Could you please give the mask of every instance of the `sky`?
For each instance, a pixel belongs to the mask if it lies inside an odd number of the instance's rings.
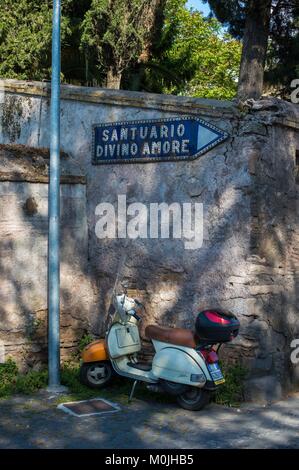
[[[193,7],[193,8],[203,12],[206,16],[208,13],[209,15],[210,9],[208,4],[203,4],[201,0],[188,0],[187,2],[187,6],[189,7]]]

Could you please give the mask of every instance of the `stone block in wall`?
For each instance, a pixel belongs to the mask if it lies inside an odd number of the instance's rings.
[[[245,122],[242,126],[241,124],[240,135],[245,135],[247,134],[252,135],[254,134],[262,136],[266,136],[267,134],[267,127],[262,123],[257,120],[252,120]]]
[[[280,400],[282,397],[282,387],[280,383],[276,377],[272,375],[267,375],[262,377],[254,378],[245,381],[244,388],[244,396],[245,400],[257,403],[266,404]]]
[[[290,379],[293,389],[297,390],[299,386],[299,364],[293,364],[291,368],[291,375]]]

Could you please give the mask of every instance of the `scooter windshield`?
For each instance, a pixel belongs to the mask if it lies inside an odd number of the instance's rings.
[[[121,319],[124,323],[126,320],[126,311],[124,306],[125,298],[125,294],[121,295],[116,295],[114,300],[114,304],[115,308]]]

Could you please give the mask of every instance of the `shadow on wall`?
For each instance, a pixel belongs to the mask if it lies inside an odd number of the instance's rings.
[[[248,132],[248,126],[259,119],[249,114],[228,123],[231,140],[191,162],[171,162],[93,167],[85,158],[87,178],[86,208],[88,232],[88,240],[82,235],[82,212],[86,207],[74,189],[62,189],[63,207],[68,207],[63,218],[61,235],[62,245],[62,282],[61,289],[63,346],[72,348],[76,341],[72,336],[78,325],[77,334],[89,329],[97,336],[104,336],[107,323],[107,313],[120,261],[125,250],[127,257],[120,279],[118,290],[123,285],[135,290],[147,307],[142,329],[149,323],[193,328],[195,317],[199,311],[207,307],[225,308],[233,311],[241,321],[241,334],[234,343],[225,347],[223,355],[229,361],[241,360],[252,372],[255,377],[272,376],[281,384],[285,384],[289,374],[289,344],[294,335],[299,335],[297,308],[298,292],[298,262],[294,248],[298,234],[298,220],[290,141],[294,138],[285,131],[284,137],[276,133],[274,126],[257,125]],[[33,348],[44,347],[45,324],[40,330],[38,322],[46,319],[46,265],[47,225],[45,184],[34,189],[32,184],[21,190],[2,182],[3,196],[16,198],[14,205],[16,211],[8,215],[13,219],[17,216],[20,222],[18,228],[2,219],[1,224],[4,235],[1,241],[1,283],[10,285],[4,292],[1,315],[2,328],[13,349],[18,341],[21,350],[24,346],[34,365],[38,352]],[[198,250],[186,250],[182,240],[147,239],[129,240],[98,240],[95,233],[95,207],[101,202],[110,202],[116,206],[119,194],[127,195],[127,203],[174,202],[199,202],[204,204],[204,245]],[[31,196],[37,201],[38,211],[29,216],[22,207]],[[24,328],[31,329],[30,325],[37,326],[35,333],[41,341],[24,341]],[[78,209],[81,216],[71,215],[79,199],[85,208]],[[4,214],[9,207],[2,198]],[[34,255],[39,244],[39,254]],[[76,141],[73,148],[80,148]],[[70,219],[75,221],[71,228]]]
[[[94,233],[95,221],[93,212],[96,204],[89,201],[89,250],[91,271],[99,293],[100,311],[106,312],[122,253],[127,250],[127,258],[119,284],[136,290],[147,307],[142,332],[147,324],[156,322],[162,325],[193,328],[196,315],[200,310],[209,307],[230,309],[241,321],[240,337],[223,348],[222,359],[231,362],[240,362],[251,371],[252,390],[247,397],[253,399],[255,386],[273,389],[273,396],[280,396],[281,388],[289,389],[293,380],[290,359],[290,341],[299,334],[298,310],[298,260],[294,252],[298,235],[298,219],[292,150],[293,134],[284,130],[282,137],[276,127],[269,126],[265,133],[253,132],[249,135],[241,134],[249,122],[235,124],[231,132],[235,137],[226,151],[219,149],[217,154],[206,154],[196,161],[185,163],[163,163],[159,165],[135,166],[138,179],[134,182],[127,168],[101,168],[103,183],[97,190],[97,202],[110,202],[116,204],[117,194],[127,194],[127,202],[201,202],[205,208],[205,240],[202,248],[194,251],[184,249],[182,240],[131,240],[127,247],[123,240],[97,240]],[[95,331],[105,332],[105,317],[100,315],[94,325]],[[93,198],[96,191],[91,178],[89,193]]]
[[[47,359],[47,240],[48,220],[47,211],[48,201],[47,176],[48,160],[40,149],[29,152],[29,148],[19,146],[15,151],[9,146],[1,146],[0,152],[1,162],[0,199],[1,210],[0,231],[0,273],[1,291],[0,314],[0,337],[4,344],[6,357],[13,356],[24,371],[29,367],[37,367]],[[77,176],[63,175],[62,180],[69,183],[61,185],[61,213],[62,217],[61,232],[61,320],[62,358],[66,358],[76,350],[78,341],[89,329],[89,315],[94,296],[88,277],[87,252],[86,187]],[[38,161],[42,169],[34,171],[30,165]]]

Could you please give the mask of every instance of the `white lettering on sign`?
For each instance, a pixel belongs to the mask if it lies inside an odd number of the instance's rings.
[[[105,143],[109,141],[114,142],[132,140],[136,140],[138,137],[143,140],[148,139],[162,139],[167,138],[183,137],[185,133],[185,127],[183,123],[180,123],[177,127],[172,123],[169,127],[167,125],[163,125],[159,126],[155,125],[135,127],[122,127],[119,129],[116,128],[112,129],[103,129],[102,134],[102,139]]]
[[[227,138],[228,134],[217,128],[214,125],[199,118],[191,116],[183,116],[179,117],[171,117],[160,120],[156,119],[146,120],[109,123],[105,123],[93,126],[94,131],[93,140],[93,160],[94,164],[106,163],[116,163],[120,162],[124,163],[135,162],[139,160],[143,162],[170,160],[183,160],[196,158],[201,154],[206,152]]]
[[[190,140],[186,139],[181,141],[177,140],[169,141],[167,140],[163,142],[160,141],[144,142],[141,151],[142,156],[152,155],[166,155],[170,154],[175,155],[188,154],[189,151],[188,146]],[[119,143],[117,144],[113,144],[97,145],[96,150],[96,154],[97,158],[106,157],[104,158],[122,157],[126,157],[131,154],[136,155],[138,151],[138,147],[136,143]]]

